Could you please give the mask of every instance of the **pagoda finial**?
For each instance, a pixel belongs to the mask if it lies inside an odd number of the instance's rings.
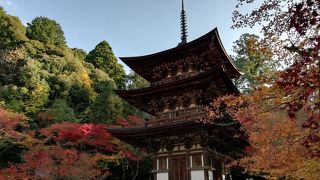
[[[184,0],[182,0],[182,9],[180,15],[180,21],[181,25],[180,23],[181,33],[181,43],[180,41],[179,45],[187,43],[187,20],[186,13],[184,9]]]

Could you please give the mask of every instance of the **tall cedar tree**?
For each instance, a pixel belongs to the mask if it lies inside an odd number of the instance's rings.
[[[126,81],[125,72],[122,65],[118,63],[117,59],[114,54],[112,50],[112,49],[107,41],[102,41],[91,51],[89,53],[86,58],[86,61],[92,63],[95,67],[100,69],[106,72],[109,76],[111,78],[114,80],[116,84],[119,89],[124,89]]]

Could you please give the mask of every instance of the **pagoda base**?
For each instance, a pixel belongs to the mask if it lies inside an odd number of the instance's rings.
[[[168,151],[164,148],[158,152],[153,154],[154,156],[153,164],[154,170],[152,171],[154,175],[154,180],[220,180],[225,179],[224,164],[227,159],[223,156],[211,150],[202,147],[198,145],[193,145],[192,148],[187,149],[182,146],[175,146],[173,150]]]

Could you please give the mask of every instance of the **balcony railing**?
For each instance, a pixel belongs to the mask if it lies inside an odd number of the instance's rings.
[[[184,73],[180,75],[171,76],[171,77],[164,78],[159,81],[151,83],[151,86],[154,86],[163,84],[172,82],[183,79],[193,76],[194,76],[199,74],[199,72],[195,71],[194,72]]]
[[[203,108],[204,107],[191,107],[193,108],[189,108],[171,111],[159,114],[156,118],[147,120],[146,122],[146,126],[153,126],[157,125],[173,123],[176,122],[181,121],[198,120],[205,117],[207,113],[206,112]]]

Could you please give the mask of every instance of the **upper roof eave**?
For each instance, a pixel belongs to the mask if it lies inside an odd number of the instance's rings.
[[[213,73],[217,73],[219,72],[224,73],[223,67],[222,64],[217,64],[217,65],[208,71],[204,72],[200,74],[176,81],[168,83],[166,83],[156,86],[151,86],[144,88],[128,90],[114,90],[116,94],[120,96],[121,97],[125,97],[126,95],[133,94],[144,94],[149,92],[153,90],[162,91],[167,89],[171,89],[180,86],[180,85],[187,86],[191,84],[196,81],[197,82],[203,80],[202,76],[203,77],[205,77],[212,74]],[[216,76],[212,76],[213,79]]]
[[[209,38],[217,32],[217,28],[215,28],[206,34],[192,41],[185,44],[180,45],[176,47],[162,51],[155,53],[141,56],[125,57],[119,57],[123,62],[129,66],[129,65],[132,61],[133,62],[137,60],[143,60],[152,59],[152,58],[168,54],[173,52],[182,50],[188,48],[192,47],[195,45],[196,45],[202,41],[207,39],[208,38]]]
[[[217,38],[219,45],[219,46],[223,52],[222,54],[224,55],[226,59],[229,59],[227,60],[231,63],[230,64],[235,72],[236,77],[238,77],[244,74],[242,73],[237,69],[229,55],[227,53],[222,43],[221,39],[219,35],[218,30],[216,27],[214,32]]]
[[[228,70],[227,71],[231,78],[236,78],[242,75],[241,74],[232,62],[231,58],[230,58],[225,49],[220,38],[217,27],[212,30],[203,36],[202,36],[188,43],[169,49],[156,53],[147,55],[130,57],[119,57],[122,61],[132,69],[137,72],[137,68],[141,66],[138,64],[151,63],[158,63],[160,58],[176,54],[182,54],[190,49],[195,48],[198,46],[201,46],[202,43],[209,40],[210,41],[215,41],[219,50],[224,58],[227,62],[225,62]],[[139,74],[143,77],[144,76],[139,73],[137,74]],[[166,59],[165,57],[164,60]]]

